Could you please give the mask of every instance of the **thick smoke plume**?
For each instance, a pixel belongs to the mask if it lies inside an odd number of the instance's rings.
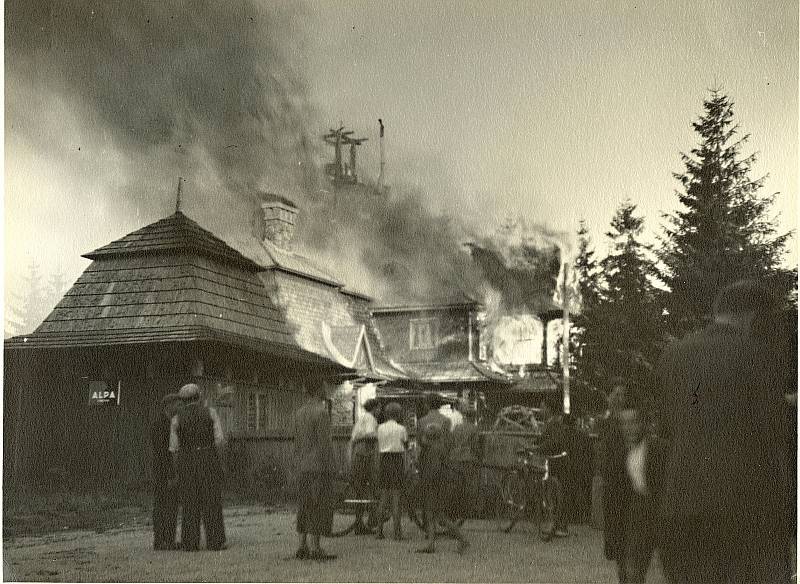
[[[258,192],[274,192],[295,200],[301,210],[299,237],[307,252],[321,260],[351,288],[371,294],[381,303],[416,303],[488,299],[503,282],[490,280],[464,243],[479,239],[450,215],[432,213],[426,200],[432,195],[410,185],[415,177],[391,176],[391,188],[380,192],[373,184],[334,189],[320,171],[330,153],[322,142],[320,128],[329,127],[313,107],[303,64],[305,13],[293,3],[155,1],[151,2],[65,0],[53,1],[10,0],[6,5],[6,118],[11,136],[59,170],[65,200],[56,202],[59,207],[79,209],[89,231],[99,223],[110,225],[108,237],[90,244],[96,247],[174,211],[177,176],[183,176],[183,211],[220,236],[249,234]],[[59,229],[51,223],[45,228],[54,234]]]
[[[37,105],[44,111],[59,103],[81,129],[84,151],[90,156],[94,145],[115,151],[119,163],[107,197],[121,199],[148,218],[155,207],[162,217],[174,192],[178,175],[187,178],[184,190],[185,210],[208,226],[224,230],[241,221],[245,225],[253,201],[251,195],[260,188],[296,192],[315,187],[316,174],[315,153],[306,125],[313,116],[302,71],[289,56],[301,49],[297,23],[301,17],[288,3],[284,9],[247,2],[161,1],[151,2],[63,0],[51,1],[12,0],[6,3],[6,84],[11,86],[6,113],[9,120],[26,120],[16,128],[38,150],[58,155],[82,145],[64,143],[58,128],[32,120],[30,95],[42,96]]]
[[[307,213],[317,217],[323,216],[325,221],[311,219],[303,231],[303,241],[344,272],[354,267],[354,271],[345,275],[349,286],[370,293],[384,303],[462,302],[469,299],[481,300],[487,288],[481,270],[471,260],[467,248],[461,244],[472,237],[458,219],[431,213],[424,203],[424,193],[415,188],[398,185],[383,193],[371,185],[356,185],[325,192],[308,200]],[[359,258],[353,267],[346,265],[348,257]]]

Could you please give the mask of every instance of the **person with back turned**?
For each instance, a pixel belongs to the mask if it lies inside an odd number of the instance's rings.
[[[175,456],[183,509],[181,536],[183,550],[196,551],[199,547],[201,525],[205,528],[206,548],[210,550],[222,550],[227,548],[222,510],[221,495],[223,472],[217,449],[224,441],[220,420],[215,410],[204,405],[200,400],[200,389],[195,383],[182,386],[178,394],[184,404],[171,421],[170,450]]]
[[[769,338],[774,332],[761,336],[753,334],[753,327],[775,310],[776,302],[765,286],[753,281],[741,281],[722,289],[713,303],[713,322],[701,331],[692,334],[666,349],[657,368],[660,389],[660,433],[666,443],[664,472],[661,485],[662,525],[661,557],[665,575],[670,582],[789,582],[790,574],[788,491],[791,452],[797,446],[790,443],[793,427],[788,421],[787,384],[796,385],[796,356],[783,355]],[[787,366],[794,361],[794,381],[787,378]]]
[[[377,441],[378,443],[377,432],[378,427],[377,416],[380,410],[380,402],[374,398],[370,398],[363,404],[364,411],[359,417],[352,428],[350,443],[351,479],[357,496],[362,499],[372,499],[377,496]],[[364,509],[360,505],[356,510],[356,517],[357,525],[355,529],[356,534],[369,534],[376,523],[374,509],[370,514],[367,526],[363,522]]]
[[[322,561],[335,559],[336,555],[328,553],[321,548],[320,540],[322,536],[330,536],[333,522],[333,503],[331,495],[336,468],[332,437],[330,416],[327,403],[330,386],[329,382],[308,387],[309,400],[294,413],[294,458],[296,465],[296,481],[298,489],[298,506],[296,522],[296,528],[298,535],[298,548],[294,557],[303,560],[309,559]],[[311,546],[307,545],[310,534]]]
[[[447,466],[451,444],[450,429],[450,420],[438,411],[441,399],[435,394],[429,394],[427,402],[430,411],[417,422],[417,438],[421,447],[419,456],[420,484],[422,493],[427,545],[416,551],[420,553],[435,553],[436,526],[443,527],[458,543],[458,552],[463,553],[469,545],[457,525],[448,515],[448,492],[449,482],[447,474]]]
[[[171,420],[181,402],[180,398],[176,392],[163,397],[153,418],[151,425],[153,499],[153,533],[154,537],[153,546],[154,550],[173,550],[177,548],[175,540],[177,525],[178,505],[177,478],[172,456],[169,450]]]

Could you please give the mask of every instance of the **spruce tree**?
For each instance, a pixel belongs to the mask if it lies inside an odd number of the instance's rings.
[[[682,209],[665,215],[663,245],[658,255],[663,265],[662,279],[671,291],[665,297],[670,332],[679,336],[701,327],[710,319],[711,305],[716,292],[724,286],[737,280],[753,278],[771,283],[778,294],[788,294],[796,281],[796,272],[780,266],[790,233],[777,235],[769,211],[775,195],[765,196],[760,194],[765,178],[752,179],[750,174],[756,155],[742,156],[741,151],[749,136],[740,136],[739,127],[734,121],[733,103],[726,95],[714,90],[704,104],[704,114],[692,126],[700,137],[699,145],[688,154],[681,153],[684,171],[673,175],[681,184],[681,190],[676,192]]]
[[[582,219],[578,232],[578,252],[574,265],[577,283],[577,290],[580,297],[580,310],[573,318],[572,340],[576,348],[572,355],[572,362],[574,366],[574,376],[578,384],[584,387],[600,387],[603,373],[599,370],[598,350],[602,342],[600,337],[601,329],[598,319],[598,306],[600,302],[602,283],[598,265],[585,223]]]
[[[615,212],[608,235],[610,242],[610,254],[596,264],[586,234],[579,232],[580,247],[576,267],[584,300],[581,313],[575,320],[578,331],[576,338],[579,348],[575,359],[576,377],[590,386],[606,389],[611,377],[620,376],[643,385],[649,383],[650,372],[663,344],[661,307],[658,301],[658,291],[654,284],[657,279],[657,271],[649,255],[649,248],[640,241],[645,220],[635,214],[636,206],[626,201]]]
[[[42,283],[42,277],[39,266],[34,259],[29,264],[21,286],[22,291],[13,295],[14,299],[11,307],[11,313],[6,319],[6,326],[12,325],[15,334],[27,334],[33,332],[41,323],[47,315],[44,287]]]
[[[650,382],[649,375],[663,346],[662,310],[659,300],[658,288],[654,287],[659,275],[654,262],[650,257],[650,248],[640,241],[644,226],[644,217],[635,215],[636,205],[626,200],[618,208],[611,222],[611,229],[607,234],[611,241],[611,252],[601,263],[606,282],[605,299],[603,303],[603,316],[606,332],[604,356],[608,363],[607,370],[613,375],[619,375],[645,385]]]

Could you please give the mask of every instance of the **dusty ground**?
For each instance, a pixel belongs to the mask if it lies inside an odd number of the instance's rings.
[[[226,510],[226,526],[230,548],[221,552],[153,552],[150,528],[144,525],[109,530],[102,533],[91,531],[66,531],[54,534],[3,540],[3,580],[97,582],[129,581],[238,582],[258,581],[333,582],[392,581],[465,582],[616,582],[614,566],[603,558],[601,532],[586,526],[573,527],[571,537],[543,544],[527,526],[508,534],[496,532],[492,522],[471,521],[467,523],[465,533],[473,544],[464,556],[457,555],[454,541],[440,540],[436,555],[415,554],[414,550],[421,545],[422,535],[414,526],[405,526],[408,541],[376,540],[372,537],[351,535],[326,541],[324,547],[340,556],[336,561],[324,563],[294,560],[295,538],[292,513],[268,511],[257,507],[240,507]],[[663,582],[658,565],[653,564],[648,582]]]

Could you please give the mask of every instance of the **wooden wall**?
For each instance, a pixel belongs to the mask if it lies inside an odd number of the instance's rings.
[[[217,406],[226,434],[232,441],[247,440],[246,459],[260,468],[274,460],[285,477],[291,473],[291,414],[305,400],[304,385],[317,382],[306,368],[303,376],[287,374],[287,363],[271,365],[268,359],[239,352],[185,345],[170,347],[136,347],[55,351],[18,351],[7,353],[4,380],[4,485],[62,488],[75,487],[148,488],[151,474],[150,426],[162,397],[190,381],[198,382],[208,400]],[[246,394],[252,390],[269,396],[269,425],[259,432],[248,432],[244,424],[246,413]],[[120,384],[122,392],[119,406],[89,406],[88,381],[98,379]],[[198,367],[198,361],[211,354],[222,363],[233,363],[232,371],[221,377],[216,370],[227,367]],[[248,361],[257,361],[260,367],[270,372],[242,382],[235,369],[253,370]],[[218,401],[228,391],[231,398]]]

